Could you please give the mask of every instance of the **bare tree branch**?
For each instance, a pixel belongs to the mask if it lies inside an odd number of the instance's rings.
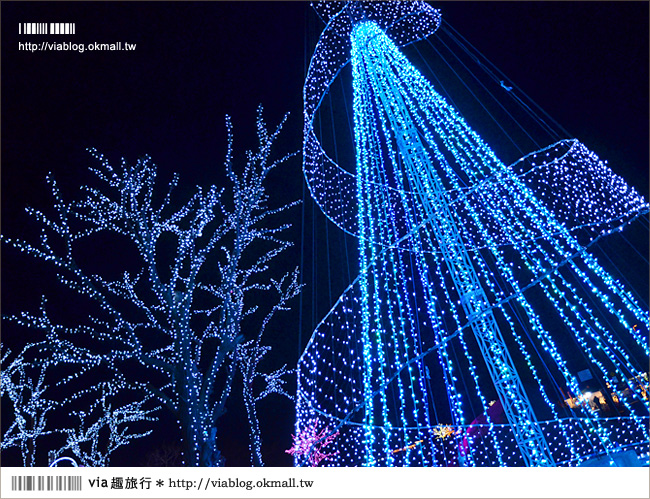
[[[82,198],[67,202],[51,174],[47,178],[52,194],[52,214],[31,209],[27,211],[42,230],[37,243],[3,237],[4,242],[55,267],[58,281],[88,302],[88,317],[77,325],[57,324],[47,299],[43,299],[38,313],[24,312],[6,319],[44,333],[51,362],[72,362],[86,369],[102,365],[124,386],[138,387],[146,400],[150,397],[174,413],[181,423],[186,464],[216,466],[223,462],[216,444],[217,420],[225,411],[241,356],[245,351],[257,359],[249,369],[258,377],[258,354],[264,350],[260,342],[270,320],[299,292],[298,269],[278,280],[273,276],[276,258],[293,244],[285,236],[291,225],[280,219],[297,201],[271,207],[266,185],[269,174],[295,156],[295,152],[272,160],[274,147],[286,118],[272,131],[267,128],[259,108],[256,126],[259,143],[256,151],[247,151],[243,168],[238,167],[234,156],[232,123],[227,116],[228,146],[224,168],[230,185],[224,188],[196,188],[188,199],[178,200],[179,177],[175,174],[162,196],[157,195],[157,168],[147,156],[130,165],[124,160],[116,167],[94,149],[89,151],[98,164],[89,170],[94,174],[94,183],[81,188]],[[86,272],[75,259],[78,244],[91,244],[98,233],[112,234],[134,246],[138,268],[135,272],[124,272],[117,279]],[[81,443],[94,441],[100,419],[110,426],[113,417],[131,417],[104,406],[101,418],[92,423],[84,419],[88,413],[80,414],[81,425],[78,433],[69,433],[69,447],[87,462],[102,461],[91,451],[81,450]],[[261,321],[254,335],[255,349],[237,349],[249,336],[242,328],[243,319]],[[265,378],[271,392],[287,394],[282,387],[283,368]],[[134,361],[149,374],[133,380],[131,371],[124,366]],[[131,439],[116,432],[119,439],[108,447],[113,450]]]

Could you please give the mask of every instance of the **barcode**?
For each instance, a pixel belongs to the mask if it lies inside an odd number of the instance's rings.
[[[79,491],[82,487],[82,476],[11,476],[11,491],[17,491]]]
[[[65,34],[75,34],[75,23],[19,23],[19,34],[42,34],[46,35]]]

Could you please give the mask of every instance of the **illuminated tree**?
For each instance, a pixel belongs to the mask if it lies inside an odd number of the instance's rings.
[[[71,428],[66,428],[60,431],[66,436],[66,444],[50,456],[54,460],[71,453],[76,457],[75,461],[82,466],[93,467],[109,465],[111,456],[118,448],[128,445],[132,440],[145,437],[152,433],[151,425],[146,425],[150,428],[141,432],[133,431],[134,424],[138,428],[143,423],[157,421],[157,417],[151,415],[156,409],[147,408],[151,400],[151,396],[144,399],[122,404],[116,404],[112,399],[118,394],[123,395],[124,391],[129,391],[121,383],[111,382],[101,382],[96,388],[85,393],[95,395],[94,400],[86,410],[72,412],[77,420],[75,425]]]
[[[2,436],[1,447],[3,451],[15,447],[19,447],[22,457],[24,466],[36,466],[36,455],[37,439],[54,432],[47,426],[48,416],[58,406],[57,402],[48,398],[46,394],[47,387],[45,383],[46,364],[30,362],[26,357],[28,348],[24,350],[10,362],[11,350],[3,351],[1,362],[2,368],[0,375],[0,396],[9,400],[11,413],[13,413],[13,420]],[[8,418],[6,411],[3,417]]]
[[[236,355],[239,363],[243,381],[243,395],[249,424],[251,432],[250,437],[251,465],[256,466],[264,466],[261,449],[262,441],[257,413],[257,402],[274,393],[292,398],[285,390],[286,381],[283,376],[292,372],[286,369],[286,364],[279,369],[267,374],[260,371],[259,363],[270,350],[269,346],[261,345],[262,338],[268,324],[277,312],[290,310],[287,305],[290,300],[299,294],[302,286],[298,283],[299,273],[297,267],[293,273],[285,275],[280,281],[273,280],[264,290],[274,290],[277,294],[277,302],[264,318],[256,338],[238,346]],[[257,378],[262,378],[264,389],[256,396],[254,384]]]
[[[293,444],[291,448],[285,451],[299,461],[313,467],[317,466],[322,462],[336,455],[339,451],[327,453],[325,450],[336,438],[340,434],[336,431],[332,431],[327,426],[318,431],[318,421],[314,419],[307,423],[298,435],[293,435]]]
[[[183,203],[176,191],[179,176],[175,175],[164,195],[157,193],[157,168],[147,156],[131,166],[124,161],[115,167],[102,155],[91,149],[99,164],[92,169],[98,185],[84,186],[82,200],[66,202],[51,174],[47,177],[54,199],[54,216],[29,208],[28,213],[40,224],[41,234],[38,243],[4,238],[5,242],[34,257],[54,265],[60,283],[77,294],[79,305],[88,309],[88,318],[74,325],[57,322],[45,297],[38,313],[24,312],[9,319],[44,333],[52,363],[73,362],[84,369],[103,368],[122,383],[154,399],[176,416],[181,430],[186,465],[217,466],[225,462],[217,446],[217,422],[224,413],[238,366],[235,356],[238,345],[247,338],[244,329],[259,319],[266,325],[265,309],[277,299],[283,308],[286,304],[286,288],[276,297],[273,265],[277,256],[293,244],[283,236],[291,224],[281,222],[281,215],[297,202],[270,207],[266,183],[270,172],[294,156],[295,152],[274,160],[272,150],[286,117],[274,131],[268,130],[259,108],[257,120],[258,150],[247,152],[245,164],[240,170],[235,165],[231,122],[227,116],[228,146],[224,165],[229,188],[198,188]],[[97,234],[110,235],[133,250],[134,258],[126,252],[111,255],[120,264],[137,268],[114,280],[82,268],[77,259],[78,246],[98,244]],[[71,435],[71,446],[94,439],[90,425],[81,434]],[[98,461],[86,452],[90,461]],[[111,412],[103,406],[96,409]]]
[[[139,433],[136,429],[150,427],[149,423],[158,420],[152,414],[157,406],[151,403],[151,396],[144,399],[135,394],[136,400],[128,403],[123,402],[125,392],[132,391],[118,380],[105,381],[90,387],[83,386],[79,378],[79,371],[72,375],[53,381],[52,371],[61,368],[60,364],[44,356],[43,344],[34,343],[28,346],[8,364],[10,349],[3,353],[2,360],[3,367],[0,386],[1,395],[10,402],[9,410],[3,414],[10,423],[2,438],[2,451],[18,447],[21,453],[24,466],[44,465],[38,462],[38,445],[44,437],[49,436],[47,459],[51,462],[61,457],[69,458],[72,453],[75,462],[83,466],[107,466],[114,451],[133,440],[147,436],[153,430],[147,429]],[[71,412],[75,420],[71,421],[62,415]],[[72,407],[85,407],[81,411]],[[40,458],[45,458],[42,452]]]

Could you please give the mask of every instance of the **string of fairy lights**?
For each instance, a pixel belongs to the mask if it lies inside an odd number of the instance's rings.
[[[356,2],[335,8],[326,3],[314,6],[328,23],[315,50],[305,85],[304,177],[317,204],[336,225],[359,238],[360,274],[316,329],[299,362],[296,435],[303,435],[304,452],[294,454],[297,464],[314,464],[310,452],[322,457],[318,465],[573,466],[599,453],[613,460],[616,453],[633,448],[641,458],[647,458],[648,424],[647,359],[648,313],[633,294],[607,272],[576,238],[576,230],[588,227],[593,242],[649,210],[646,201],[578,140],[562,140],[507,166],[397,48],[429,35],[440,25],[440,14],[423,2]],[[341,168],[323,152],[312,123],[328,87],[349,59],[352,63],[356,166]],[[582,397],[577,370],[584,366],[604,384],[601,393],[619,414],[604,418]]]

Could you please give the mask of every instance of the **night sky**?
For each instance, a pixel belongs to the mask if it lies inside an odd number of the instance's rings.
[[[224,114],[233,116],[236,151],[253,147],[255,108],[262,103],[268,123],[276,124],[286,112],[291,112],[278,151],[300,150],[302,142],[302,86],[309,58],[323,26],[307,2],[51,2],[2,2],[2,235],[32,237],[35,233],[24,211],[25,206],[48,207],[46,173],[52,171],[67,196],[75,196],[92,161],[85,149],[93,146],[114,162],[123,157],[132,162],[146,153],[153,158],[163,179],[178,171],[183,185],[222,183],[225,150]],[[568,131],[609,163],[610,167],[648,198],[648,2],[431,2],[459,32]],[[354,239],[343,239],[338,228],[327,221],[307,197],[303,207],[292,212],[294,246],[282,261],[289,269],[297,260],[303,263],[305,290],[299,307],[277,323],[269,338],[274,344],[277,362],[294,365],[314,326],[322,318],[354,275],[354,268],[328,276],[328,268],[343,264],[342,243],[354,244]],[[37,308],[41,293],[50,290],[43,267],[2,246],[2,314]],[[75,22],[76,34],[55,41],[136,43],[135,52],[19,52],[18,43],[36,39],[18,35],[18,22]],[[294,415],[291,402],[266,400],[265,410],[274,416],[262,420],[265,457],[268,465],[291,465],[291,458],[283,452],[290,446]],[[232,410],[223,422],[231,437],[220,443],[228,465],[248,465],[246,433],[235,396]],[[295,160],[273,180],[278,203],[304,198],[300,159]],[[128,465],[143,464],[148,449],[173,441],[174,424],[166,421],[150,440],[113,462]],[[35,335],[5,324],[2,341],[14,349]],[[325,253],[321,242],[329,243],[335,250]]]

